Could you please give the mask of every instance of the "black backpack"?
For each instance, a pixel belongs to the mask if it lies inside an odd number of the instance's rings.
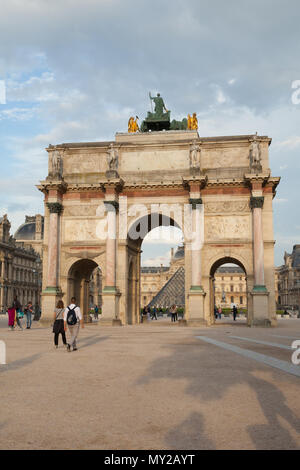
[[[71,310],[70,307],[67,307],[69,311],[68,310],[67,317],[67,324],[70,325],[75,325],[77,322],[77,318],[75,310],[76,306],[76,304]]]

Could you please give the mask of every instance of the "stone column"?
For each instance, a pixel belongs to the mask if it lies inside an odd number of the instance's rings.
[[[48,259],[47,282],[47,290],[53,290],[57,291],[58,284],[57,282],[58,260],[58,247],[59,239],[58,241],[59,219],[59,215],[62,210],[62,205],[57,202],[55,203],[47,203],[48,208],[50,213],[49,220],[49,225],[48,248]]]
[[[263,195],[260,197],[251,197],[250,204],[252,209],[253,229],[253,249],[254,271],[254,286],[264,286],[264,249],[263,240],[262,217],[262,210],[264,199]]]
[[[58,284],[58,269],[59,247],[59,235],[60,217],[63,207],[60,202],[48,202],[47,205],[49,212],[48,241],[47,275],[46,276],[46,287],[43,291],[42,310],[41,323],[47,324],[52,322],[53,318],[53,312],[56,306],[56,303],[61,294]]]
[[[103,306],[100,324],[116,325],[120,325],[121,323],[118,317],[118,307],[119,293],[116,287],[116,265],[117,221],[117,212],[119,205],[116,200],[108,200],[107,198],[104,202],[107,213],[107,228],[106,251],[106,268],[105,285],[103,291]]]
[[[117,212],[118,204],[114,201],[105,201],[105,204],[107,212],[107,223],[108,231],[106,243],[106,272],[105,287],[107,287],[115,289],[116,285],[116,239],[117,231],[116,233]]]
[[[189,201],[192,211],[192,224],[193,238],[188,246],[191,252],[191,284],[188,296],[188,317],[186,320],[187,324],[193,326],[207,324],[204,312],[204,303],[205,293],[201,284],[201,252],[203,240],[203,222],[201,217],[203,208],[199,192],[198,197],[191,197]]]
[[[269,293],[266,288],[264,277],[264,243],[263,238],[262,215],[262,211],[264,200],[264,196],[251,196],[250,201],[250,206],[252,210],[253,234],[253,260],[254,282],[254,286],[251,294],[253,298],[253,316],[250,320],[250,324],[253,326],[271,326],[271,322],[269,318],[268,303],[268,299]]]

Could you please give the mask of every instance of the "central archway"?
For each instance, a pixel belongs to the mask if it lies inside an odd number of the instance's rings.
[[[96,289],[101,289],[101,285],[98,280],[100,268],[96,262],[90,259],[81,259],[73,263],[69,270],[68,277],[68,286],[67,301],[68,303],[72,296],[76,298],[76,304],[80,307],[86,321],[90,321],[90,316],[89,314],[92,303],[96,303],[95,300],[97,297],[97,305],[99,302],[99,297],[101,296],[101,292],[96,292]],[[97,283],[94,283],[93,279],[94,275],[97,279]],[[91,283],[92,285],[92,293],[91,290]]]
[[[141,246],[146,236],[154,229],[160,227],[171,227],[180,229],[182,232],[182,229],[178,223],[172,217],[159,213],[152,213],[143,216],[134,221],[128,230],[127,243],[128,252],[127,254],[128,258],[127,263],[128,267],[127,290],[127,309],[125,317],[125,322],[128,324],[140,323],[141,299]]]

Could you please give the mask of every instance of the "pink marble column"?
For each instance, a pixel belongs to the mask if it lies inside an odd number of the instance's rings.
[[[202,202],[200,198],[195,199],[190,199],[190,203],[192,204],[192,219],[193,239],[191,245],[191,254],[192,252],[191,265],[192,273],[191,279],[191,283],[194,288],[196,286],[201,287],[201,259],[202,237],[202,233],[203,227],[201,226],[202,222],[201,217],[201,206]]]
[[[47,283],[47,287],[57,288],[58,257],[58,239],[59,219],[59,215],[62,209],[61,204],[57,203],[48,203],[47,205],[50,212],[49,221],[48,249],[48,260]]]
[[[106,283],[105,287],[109,287],[111,288],[116,286],[116,230],[117,216],[116,209],[115,205],[110,202],[106,202],[107,216],[107,229],[106,252]]]
[[[252,197],[251,200],[253,223],[253,250],[254,272],[254,286],[263,286],[265,281],[264,280],[264,245],[263,240],[262,217],[262,210],[264,198],[262,197]]]

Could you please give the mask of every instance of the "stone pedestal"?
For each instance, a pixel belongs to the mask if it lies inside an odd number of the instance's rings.
[[[204,300],[206,295],[201,286],[191,286],[188,296],[188,307],[189,315],[186,321],[187,326],[207,326],[207,321],[204,314]]]
[[[105,286],[103,290],[102,296],[103,300],[102,311],[101,317],[98,323],[102,326],[106,325],[111,327],[112,325],[116,326],[117,324],[121,325],[121,321],[118,317],[118,307],[120,292],[114,287],[109,287]]]
[[[265,286],[254,286],[253,290],[251,293],[253,300],[253,317],[250,321],[250,326],[255,326],[268,327],[272,326],[271,321],[269,318],[268,311],[269,293]]]
[[[53,316],[57,303],[58,300],[61,299],[62,294],[60,290],[56,288],[47,287],[42,293],[42,306],[41,313],[40,324],[48,326],[50,324],[54,322]]]

